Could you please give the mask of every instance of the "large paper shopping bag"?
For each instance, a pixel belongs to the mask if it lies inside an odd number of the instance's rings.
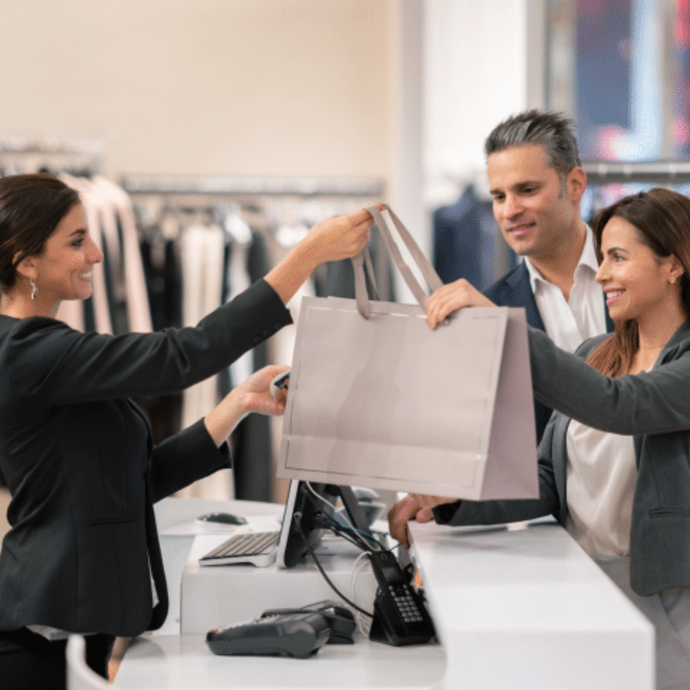
[[[279,476],[344,485],[364,486],[467,499],[530,498],[538,496],[536,441],[526,325],[524,310],[501,307],[462,309],[433,331],[428,327],[422,306],[369,301],[363,279],[366,256],[355,263],[358,300],[327,298],[303,298],[300,308],[278,470]],[[441,284],[433,269],[395,216],[391,214],[401,237],[421,270],[432,289]],[[376,209],[376,225],[383,232],[398,269],[402,260],[389,229]],[[419,301],[427,299],[418,283],[412,290]],[[416,280],[408,268],[405,280]]]

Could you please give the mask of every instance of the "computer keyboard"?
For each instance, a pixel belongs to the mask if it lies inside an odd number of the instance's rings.
[[[276,559],[280,530],[266,532],[254,532],[235,534],[219,546],[202,557],[199,561],[200,565],[206,566],[213,565],[244,564],[251,564],[261,567],[270,566]]]

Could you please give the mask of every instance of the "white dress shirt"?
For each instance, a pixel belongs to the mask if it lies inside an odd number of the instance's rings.
[[[606,332],[605,306],[602,288],[595,279],[598,268],[592,230],[587,226],[587,235],[582,253],[574,274],[574,283],[567,301],[560,288],[544,279],[536,268],[526,256],[525,261],[530,277],[531,286],[546,332],[557,346],[572,353],[586,339]]]

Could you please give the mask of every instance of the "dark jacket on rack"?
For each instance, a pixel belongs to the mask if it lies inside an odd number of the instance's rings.
[[[273,456],[273,447],[269,417],[261,415],[250,415],[239,423],[232,436],[234,495],[237,500],[271,501],[273,496],[274,474],[272,470]],[[255,232],[249,248],[246,267],[249,280],[253,281],[268,272],[270,265],[264,240],[260,233]],[[252,349],[253,369],[258,370],[269,364],[269,343],[265,342]],[[230,381],[231,386],[237,385],[241,381]],[[227,250],[232,251],[232,244]],[[231,262],[226,261],[226,267]]]
[[[437,208],[433,213],[433,266],[445,284],[463,277],[480,290],[491,283],[495,274],[494,256],[496,252],[496,242],[503,242],[496,232],[496,226],[490,198],[485,200],[477,195],[474,185],[468,185],[456,203]],[[510,265],[514,265],[515,255],[511,252],[513,259]]]
[[[204,318],[195,328],[171,329],[153,333],[112,336],[77,332],[58,320],[40,317],[19,320],[0,315],[0,464],[13,498],[7,516],[11,526],[0,552],[0,630],[14,630],[33,623],[72,632],[133,636],[162,625],[167,611],[167,594],[152,503],[229,463],[227,451],[216,448],[202,421],[153,448],[149,422],[129,398],[174,391],[202,381],[292,321],[289,314],[269,284],[259,281],[238,297]],[[154,610],[150,572],[160,601]]]

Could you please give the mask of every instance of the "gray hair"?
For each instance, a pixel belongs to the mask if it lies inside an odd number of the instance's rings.
[[[572,121],[561,114],[541,111],[533,109],[509,117],[494,128],[485,141],[484,149],[486,157],[512,147],[525,144],[540,144],[544,145],[550,164],[564,180],[573,168],[582,166]]]

